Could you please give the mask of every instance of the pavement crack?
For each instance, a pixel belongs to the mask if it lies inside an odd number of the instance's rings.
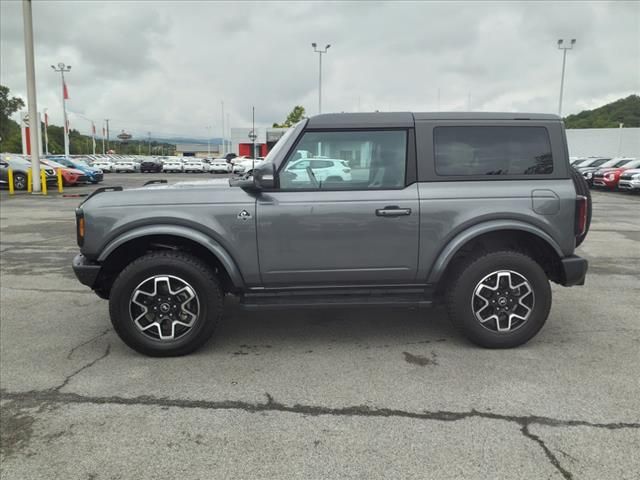
[[[58,386],[51,389],[50,391],[55,392],[60,392],[61,389],[68,385],[68,384],[75,376],[79,374],[83,371],[91,367],[101,360],[107,357],[110,353],[110,344],[108,344],[104,354],[93,360],[87,363],[69,375],[65,377],[64,381]]]
[[[524,436],[532,440],[538,444],[542,449],[549,461],[563,477],[563,478],[567,480],[571,480],[574,478],[572,474],[561,465],[558,459],[542,439],[538,436],[532,433],[529,429],[530,424],[526,424],[522,426],[521,431]]]
[[[88,340],[77,345],[71,348],[67,356],[67,359],[71,359],[76,350],[86,345],[91,343],[105,335],[113,329],[111,328],[107,328],[102,332],[94,336]]]

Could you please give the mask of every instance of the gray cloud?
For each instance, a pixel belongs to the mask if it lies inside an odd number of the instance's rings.
[[[155,2],[37,1],[33,2],[39,101],[41,108],[48,107],[53,121],[60,123],[60,84],[48,65],[63,61],[74,66],[68,80],[73,125],[88,132],[90,117],[100,124],[103,118],[111,118],[113,130],[125,129],[136,134],[181,134],[204,137],[206,124],[220,129],[220,103],[222,99],[234,125],[247,125],[252,104],[256,106],[257,120],[262,125],[282,120],[294,104],[303,104],[311,115],[317,111],[317,59],[309,43],[333,44],[323,63],[323,111],[383,110],[436,110],[439,89],[441,110],[467,110],[484,110],[556,112],[562,54],[555,47],[557,38],[578,38],[578,43],[568,56],[564,112],[571,113],[640,91],[640,5],[636,2],[268,2]],[[16,94],[25,96],[24,61],[21,2],[4,0],[0,4],[0,80]]]

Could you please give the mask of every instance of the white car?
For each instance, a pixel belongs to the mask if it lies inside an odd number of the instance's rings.
[[[202,173],[208,170],[208,165],[200,160],[189,160],[184,162],[183,167],[183,172],[193,172]]]
[[[137,171],[136,166],[134,162],[132,161],[120,161],[115,164],[114,168],[116,173],[125,172],[132,173]]]
[[[92,166],[100,169],[104,172],[112,173],[115,169],[115,164],[109,160],[101,159],[96,159],[92,164]]]
[[[231,164],[227,162],[226,158],[217,158],[210,161],[209,170],[212,173],[229,173],[231,170]]]
[[[307,169],[311,168],[315,178],[318,182],[331,181],[352,181],[351,169],[347,162],[341,159],[313,158],[304,158],[299,160],[295,161],[288,165],[284,172],[294,175],[291,182],[310,182],[309,175]]]
[[[183,172],[183,166],[182,162],[178,160],[169,159],[164,161],[163,166],[163,172]]]

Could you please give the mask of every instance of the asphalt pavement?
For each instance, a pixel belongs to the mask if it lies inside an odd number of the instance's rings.
[[[107,303],[77,282],[70,267],[76,251],[73,211],[79,200],[54,194],[46,198],[23,194],[10,198],[4,190],[0,195],[0,473],[2,480],[69,479],[357,478],[640,479],[640,195],[594,192],[594,216],[590,234],[578,253],[590,259],[590,270],[585,287],[553,287],[553,305],[547,325],[529,344],[512,350],[485,350],[469,344],[452,328],[442,310],[381,309],[245,312],[229,297],[226,312],[214,338],[195,354],[179,358],[147,358],[125,347],[110,326]],[[110,174],[103,185],[140,185],[151,178],[184,179],[221,178],[207,174]],[[65,193],[80,194],[96,187],[65,188]]]

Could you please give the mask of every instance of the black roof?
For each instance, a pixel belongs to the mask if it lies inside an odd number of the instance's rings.
[[[309,118],[307,128],[325,128],[388,127],[412,127],[415,121],[428,120],[523,120],[546,121],[561,121],[560,117],[554,114],[500,112],[382,112],[368,112],[364,113],[333,113],[317,115]]]

